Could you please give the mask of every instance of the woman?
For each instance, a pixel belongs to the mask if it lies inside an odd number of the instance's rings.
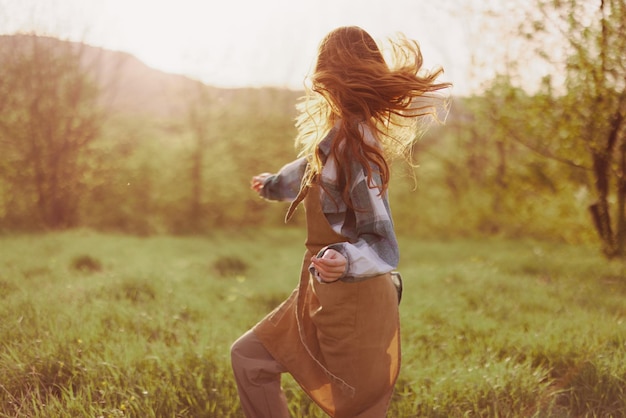
[[[388,65],[375,41],[360,27],[341,27],[328,34],[320,45],[315,69],[307,96],[299,105],[297,145],[301,148],[300,158],[285,166],[276,174],[261,174],[252,178],[252,188],[266,199],[291,201],[287,220],[300,202],[304,202],[307,224],[306,251],[298,286],[287,300],[236,341],[231,348],[231,359],[243,410],[248,417],[289,417],[287,404],[280,386],[280,373],[289,372],[311,398],[329,415],[335,417],[385,417],[399,369],[400,351],[398,295],[390,274],[398,265],[399,253],[387,197],[390,159],[410,149],[424,123],[435,118],[443,97],[434,93],[449,86],[435,81],[442,71],[422,73],[422,56],[417,44],[404,38],[392,43],[391,54],[393,62]]]

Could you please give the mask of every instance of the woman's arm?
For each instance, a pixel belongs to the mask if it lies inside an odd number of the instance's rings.
[[[263,173],[253,177],[251,183],[251,188],[257,192],[262,197],[269,200],[284,201],[292,201],[298,194],[307,163],[305,158],[301,158],[285,165],[275,174]]]
[[[399,260],[399,251],[386,193],[380,196],[379,189],[375,186],[380,184],[379,176],[374,176],[375,185],[368,185],[367,179],[363,170],[358,170],[350,194],[355,211],[348,210],[343,229],[345,234],[350,238],[350,242],[332,244],[325,248],[336,250],[347,260],[346,270],[340,278],[345,281],[357,281],[389,272],[397,268]]]

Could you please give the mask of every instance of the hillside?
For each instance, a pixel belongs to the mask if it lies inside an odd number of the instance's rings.
[[[181,75],[167,73],[150,67],[132,55],[121,51],[114,51],[79,43],[60,40],[55,38],[32,35],[18,34],[16,35],[0,35],[0,66],[3,59],[14,59],[38,48],[62,52],[69,50],[80,55],[82,65],[98,84],[101,90],[103,103],[112,111],[158,118],[176,118],[185,112],[190,99],[201,89],[207,89],[209,97],[221,106],[252,96],[258,101],[260,97],[270,96],[272,100],[279,99],[275,104],[280,106],[287,105],[292,112],[294,101],[301,93],[280,89],[226,89],[208,86],[197,80]]]

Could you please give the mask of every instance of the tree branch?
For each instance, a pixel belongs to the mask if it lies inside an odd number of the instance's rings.
[[[543,157],[548,158],[553,160],[575,168],[584,170],[588,171],[592,169],[584,165],[579,164],[573,161],[559,156],[546,149],[543,149],[532,145],[518,136],[516,132],[511,129],[512,128],[507,127],[506,130],[510,137],[518,143],[529,149],[531,151]]]

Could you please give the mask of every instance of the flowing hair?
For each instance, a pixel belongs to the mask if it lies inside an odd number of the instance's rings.
[[[296,143],[301,155],[307,157],[310,169],[304,181],[309,182],[321,172],[322,166],[318,148],[320,142],[337,121],[341,120],[336,138],[332,144],[331,153],[336,160],[339,184],[344,201],[350,206],[351,162],[356,161],[365,168],[369,185],[373,185],[374,170],[381,176],[382,184],[379,188],[381,194],[387,189],[390,171],[388,161],[399,156],[410,157],[412,146],[430,124],[445,118],[447,103],[446,97],[437,91],[448,88],[451,83],[440,83],[435,80],[443,73],[442,69],[426,73],[422,69],[423,59],[418,43],[399,34],[396,40],[390,40],[388,63],[374,39],[365,31],[358,26],[336,28],[324,38],[319,47],[316,66],[306,89],[306,94],[298,103],[299,116],[296,120],[297,134]],[[364,142],[361,124],[368,124],[378,141],[373,144]]]

